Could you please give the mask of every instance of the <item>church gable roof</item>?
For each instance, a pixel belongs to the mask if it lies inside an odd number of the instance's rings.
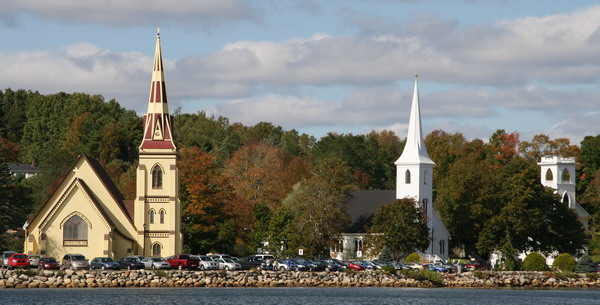
[[[74,184],[81,186],[81,188],[92,201],[111,227],[115,227],[114,219],[108,216],[122,213],[133,229],[134,228],[132,215],[125,206],[124,200],[122,195],[112,180],[108,175],[99,162],[82,154],[78,158],[71,168],[69,169],[59,183],[54,192],[30,220],[29,223],[33,224],[37,220],[41,221],[40,217],[47,215],[53,209],[52,204],[56,205],[67,194]],[[107,212],[103,204],[101,204],[97,194],[103,190],[109,195],[114,203],[119,207],[119,211],[111,210],[111,214]],[[93,181],[86,181],[80,178],[77,172],[82,170],[85,166],[84,164],[88,165],[100,183],[99,185],[94,184],[91,188],[89,183],[96,183]]]
[[[396,199],[396,190],[358,190],[351,192],[351,196],[348,202],[347,210],[351,218],[352,224],[351,228],[349,229],[347,233],[365,233],[364,226],[370,223],[374,212],[382,205],[392,202]]]

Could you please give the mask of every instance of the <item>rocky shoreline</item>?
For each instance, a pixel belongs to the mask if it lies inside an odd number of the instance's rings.
[[[266,271],[181,271],[177,270],[167,271],[117,271],[113,272],[99,271],[44,271],[0,270],[0,289],[9,288],[89,288],[112,287],[395,287],[399,288],[408,287],[426,288],[431,287],[466,288],[600,288],[600,279],[596,276],[589,277],[584,274],[569,274],[568,276],[549,272],[467,272],[460,274],[443,274],[438,282],[425,279],[416,279],[400,274],[389,274],[382,271],[360,272],[288,272]]]

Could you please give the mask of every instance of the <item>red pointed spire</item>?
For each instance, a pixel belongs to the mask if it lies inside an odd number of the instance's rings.
[[[139,149],[141,151],[159,149],[165,149],[175,151],[176,149],[172,139],[172,117],[169,113],[167,99],[166,86],[164,73],[159,29],[156,37],[157,39],[153,67],[152,78],[147,113],[144,117],[144,137]]]

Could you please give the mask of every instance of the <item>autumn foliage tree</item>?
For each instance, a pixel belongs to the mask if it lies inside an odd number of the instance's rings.
[[[182,203],[182,228],[185,245],[192,253],[205,253],[211,251],[226,251],[230,249],[236,234],[231,225],[233,213],[230,207],[233,200],[233,192],[226,178],[222,175],[220,167],[216,164],[216,156],[206,153],[199,148],[194,147],[190,148],[184,148],[179,151],[180,159],[178,163],[181,185],[180,199]]]

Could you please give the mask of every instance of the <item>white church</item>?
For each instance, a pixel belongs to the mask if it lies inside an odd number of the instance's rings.
[[[353,226],[354,232],[343,233],[338,247],[332,251],[332,257],[343,258],[359,258],[365,256],[374,257],[378,254],[369,254],[364,252],[365,247],[364,243],[365,235],[363,225],[369,221],[374,211],[382,205],[392,202],[396,199],[413,198],[427,218],[427,222],[430,233],[430,244],[427,250],[422,255],[429,260],[447,260],[449,256],[449,251],[448,247],[450,234],[442,222],[439,214],[433,207],[432,186],[433,168],[435,164],[429,156],[424,143],[421,121],[418,88],[418,76],[416,76],[407,137],[405,146],[401,155],[395,163],[397,169],[395,190],[366,190],[353,192],[352,197],[348,205],[348,210],[353,222],[359,225]]]

